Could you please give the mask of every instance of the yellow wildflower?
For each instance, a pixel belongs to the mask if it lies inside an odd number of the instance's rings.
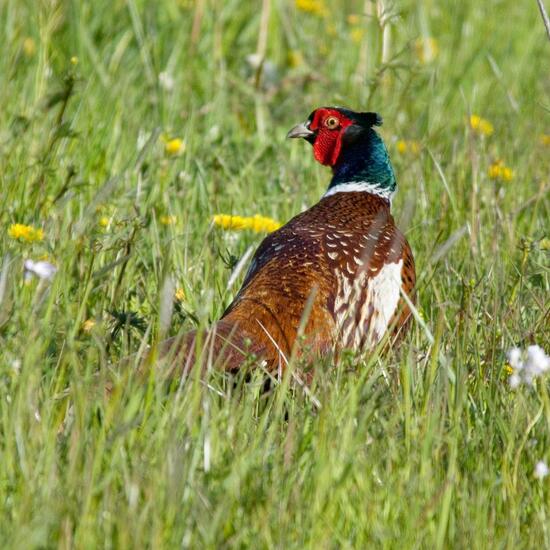
[[[353,43],[358,44],[361,42],[364,35],[364,29],[359,27],[355,27],[357,28],[353,28],[350,32],[350,36]]]
[[[98,222],[101,227],[106,228],[109,224],[109,218],[106,216],[101,216]]]
[[[87,319],[82,325],[82,330],[85,332],[89,332],[92,330],[96,323],[95,320],[91,319]]]
[[[403,140],[398,140],[396,144],[397,151],[401,154],[402,154],[406,153],[407,149],[407,142]]]
[[[490,179],[499,180],[509,182],[513,179],[514,175],[513,170],[505,165],[502,160],[498,160],[490,165],[488,171],[488,175]]]
[[[350,14],[349,16],[348,14],[347,20],[348,24],[352,25],[356,25],[360,24],[361,18],[360,20],[360,16],[356,14]]]
[[[250,229],[256,232],[272,232],[278,229],[281,225],[280,223],[270,218],[257,215],[250,217],[234,216],[222,214],[218,214],[213,217],[214,224],[226,230],[241,230]]]
[[[295,4],[297,9],[307,13],[321,17],[325,17],[329,14],[325,4],[322,0],[295,0]]]
[[[485,136],[489,136],[493,134],[494,128],[492,124],[488,120],[484,119],[478,115],[472,114],[470,117],[469,121],[471,129],[480,134]]]
[[[185,293],[183,289],[184,288],[178,288],[175,293],[175,299],[180,302],[184,301],[185,299]]]
[[[414,155],[418,155],[421,150],[421,145],[419,141],[413,140],[398,140],[396,143],[396,148],[399,153],[402,154],[410,153]]]
[[[427,64],[433,61],[437,56],[439,52],[439,48],[437,40],[431,37],[422,37],[417,39],[415,43],[415,49],[416,55],[421,64]]]
[[[163,225],[174,225],[177,221],[177,220],[176,216],[170,215],[161,215],[159,218],[160,223]]]
[[[185,149],[185,144],[182,139],[178,138],[173,138],[171,139],[164,139],[165,147],[165,153],[169,155],[174,156],[183,153]]]
[[[542,134],[540,137],[540,144],[544,146],[550,146],[550,134]]]
[[[292,50],[288,52],[288,62],[289,66],[294,68],[300,66],[304,64],[304,59],[302,54],[303,53],[298,50]]]
[[[335,24],[334,23],[330,23],[326,25],[326,31],[328,36],[332,37],[336,37],[337,35],[337,28]]]
[[[76,56],[72,56],[70,59],[71,64],[73,65],[77,65],[79,61],[78,57]]]
[[[31,243],[36,241],[40,241],[44,239],[44,234],[43,230],[39,228],[37,229],[30,226],[25,225],[16,223],[11,225],[8,230],[8,236],[14,239]]]
[[[36,50],[36,45],[34,40],[32,37],[28,37],[24,39],[23,44],[23,51],[26,57],[31,57],[35,54]]]
[[[514,370],[510,364],[509,363],[505,363],[504,368],[507,374],[513,374]]]

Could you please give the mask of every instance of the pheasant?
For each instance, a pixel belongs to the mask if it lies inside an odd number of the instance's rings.
[[[317,204],[293,218],[285,225],[265,238],[255,253],[241,288],[218,322],[201,336],[196,331],[164,341],[160,355],[169,357],[172,373],[186,373],[196,361],[196,350],[203,348],[202,357],[210,357],[218,368],[230,371],[237,370],[250,355],[262,360],[268,370],[284,369],[289,357],[296,354],[309,359],[344,350],[366,351],[377,345],[390,329],[396,338],[407,325],[411,312],[400,294],[404,293],[414,302],[415,270],[413,256],[408,242],[396,226],[390,212],[392,197],[396,190],[396,178],[384,143],[373,127],[383,124],[380,115],[369,112],[356,112],[338,107],[322,107],[313,111],[306,122],[297,125],[288,132],[287,138],[302,138],[312,144],[314,157],[320,164],[332,167],[333,175],[327,190]]]

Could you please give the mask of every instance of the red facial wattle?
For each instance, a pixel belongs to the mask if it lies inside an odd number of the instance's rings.
[[[313,147],[315,159],[323,165],[333,166],[337,163],[340,153],[342,145],[342,138],[346,128],[353,124],[353,121],[349,119],[336,110],[330,109],[318,109],[314,114],[314,116],[309,125],[309,129],[313,131],[317,134]],[[337,119],[339,124],[336,128],[328,128],[325,124],[327,120],[332,117]]]

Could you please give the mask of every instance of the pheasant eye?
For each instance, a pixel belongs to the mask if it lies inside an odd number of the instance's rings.
[[[327,128],[333,130],[331,129],[336,129],[339,125],[340,124],[338,118],[334,117],[335,116],[331,116],[326,119],[324,123]]]

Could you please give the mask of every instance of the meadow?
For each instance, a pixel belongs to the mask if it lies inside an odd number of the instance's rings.
[[[547,378],[513,387],[507,351],[537,344],[550,353],[550,45],[535,1],[495,0],[356,1],[288,0],[113,0],[5,0],[0,3],[0,465],[0,545],[4,548],[523,548],[550,547],[550,480],[543,467],[550,462],[550,400]],[[219,317],[239,287],[243,274],[230,278],[240,258],[259,243],[266,232],[224,228],[212,222],[215,215],[262,216],[283,223],[318,200],[328,184],[330,172],[314,162],[308,143],[285,140],[286,132],[318,106],[332,104],[379,112],[385,120],[381,129],[399,181],[392,212],[414,250],[418,275],[418,315],[399,348],[319,365],[308,392],[292,382],[292,367],[265,392],[263,372],[230,377],[216,372],[167,385],[156,369],[145,382],[118,364],[121,359],[178,332],[206,326]],[[55,266],[56,273],[39,270],[29,260]],[[113,384],[110,396],[102,390],[107,379]]]

